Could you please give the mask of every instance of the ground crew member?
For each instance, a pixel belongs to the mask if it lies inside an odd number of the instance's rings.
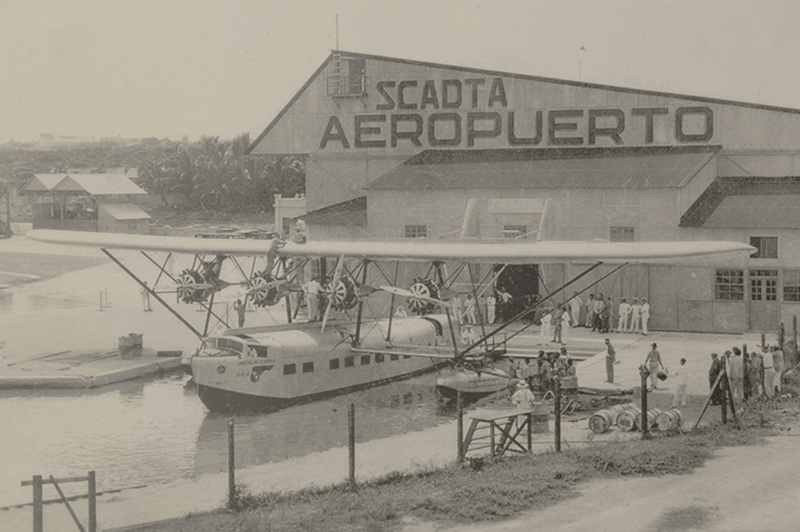
[[[233,306],[234,310],[237,312],[238,320],[238,327],[240,328],[244,326],[245,320],[246,305],[242,301],[241,299],[237,299]]]

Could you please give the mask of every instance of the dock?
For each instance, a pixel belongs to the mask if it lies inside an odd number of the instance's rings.
[[[41,389],[84,389],[95,388],[142,377],[178,370],[181,366],[181,351],[158,351],[151,349],[142,349],[141,356],[131,357],[123,357],[118,349],[98,350],[67,350],[17,359],[6,359],[0,366],[0,389],[36,388]]]

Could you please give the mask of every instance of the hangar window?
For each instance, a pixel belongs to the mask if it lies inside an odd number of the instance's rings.
[[[524,235],[527,235],[528,231],[526,225],[504,225],[503,228],[502,234],[504,238],[524,238]]]
[[[778,258],[778,237],[750,237],[750,245],[757,248],[757,251],[750,258],[774,259]]]
[[[800,270],[784,270],[783,275],[783,300],[789,302],[800,302]]]
[[[717,300],[744,300],[744,274],[743,270],[729,269],[721,269],[716,271],[715,294]]]
[[[750,280],[750,297],[752,301],[777,301],[777,294],[778,274],[777,270],[750,270],[749,274]]]
[[[361,58],[347,58],[343,57],[339,54],[334,54],[331,67],[331,74],[327,79],[328,96],[363,96],[366,92],[366,61]]]
[[[405,238],[423,238],[427,237],[427,225],[405,225]]]
[[[634,227],[623,226],[613,227],[613,225],[610,229],[610,242],[632,242],[635,240],[634,235]]]

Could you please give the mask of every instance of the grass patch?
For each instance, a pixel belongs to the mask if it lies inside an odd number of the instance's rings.
[[[655,433],[650,440],[599,443],[591,446],[562,452],[519,456],[499,459],[492,463],[455,465],[439,470],[407,474],[397,473],[353,487],[343,485],[325,489],[311,489],[293,493],[275,493],[253,495],[241,488],[238,512],[197,515],[152,528],[142,527],[139,532],[214,532],[221,530],[232,532],[269,531],[388,531],[401,529],[410,519],[455,524],[499,520],[513,517],[523,512],[541,508],[576,495],[575,486],[587,479],[689,473],[702,464],[720,447],[758,444],[767,436],[797,429],[800,410],[800,380],[792,373],[785,378],[784,395],[774,400],[752,402],[739,412],[740,428],[714,423],[688,433]],[[689,507],[670,519],[676,522],[697,518]]]

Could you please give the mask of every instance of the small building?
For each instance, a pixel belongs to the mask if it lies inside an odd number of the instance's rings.
[[[150,216],[131,201],[134,196],[147,194],[124,174],[35,174],[21,190],[21,194],[33,197],[33,229],[51,229],[145,234],[149,232],[149,222]]]

